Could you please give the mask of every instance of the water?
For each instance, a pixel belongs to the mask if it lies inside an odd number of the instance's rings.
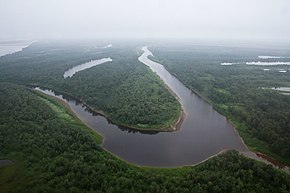
[[[75,99],[44,89],[37,89],[50,95],[56,96],[61,99],[66,101],[79,118],[92,128],[102,135],[104,139],[102,146],[107,150],[127,161],[139,165],[161,167],[172,167],[196,164],[207,159],[212,156],[226,149],[234,149],[245,152],[248,151],[240,138],[232,126],[225,117],[216,112],[211,106],[184,86],[180,81],[173,76],[161,65],[147,58],[151,53],[147,48],[143,48],[144,53],[138,59],[147,65],[162,78],[162,79],[179,98],[186,115],[182,124],[180,130],[172,132],[140,132],[115,125],[111,123],[105,117],[90,112],[88,108]]]
[[[286,95],[290,95],[290,87],[274,87],[270,89],[275,90],[280,92],[280,94]]]
[[[110,58],[101,58],[103,59],[94,60],[78,65],[66,71],[63,76],[64,78],[71,77],[76,73],[83,70],[93,67],[97,65],[98,65],[108,62],[112,61],[112,59]]]
[[[263,59],[277,59],[286,58],[290,58],[290,57],[276,56],[258,56],[258,58]]]
[[[281,91],[288,92],[290,92],[290,87],[274,87],[270,89]]]
[[[25,41],[8,41],[10,42],[6,41],[8,42],[0,42],[0,57],[5,55],[10,54],[17,52],[22,51],[22,49],[29,46],[32,42],[30,41],[31,42]]]
[[[257,62],[246,62],[247,65],[251,65],[262,66],[270,66],[285,65],[290,65],[290,62],[278,62],[280,61],[274,62],[263,62],[259,61]]]

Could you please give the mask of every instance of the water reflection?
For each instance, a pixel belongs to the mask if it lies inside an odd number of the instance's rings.
[[[129,162],[139,165],[161,167],[172,167],[196,164],[226,149],[234,149],[245,152],[248,151],[237,133],[227,119],[214,110],[210,105],[201,98],[193,93],[187,88],[176,78],[169,73],[161,64],[151,61],[148,57],[151,52],[147,49],[143,49],[144,53],[138,59],[155,71],[168,86],[179,98],[186,115],[180,129],[173,132],[150,132],[133,130],[125,127],[121,127],[113,124],[104,117],[97,114],[86,105],[75,99],[45,90],[41,91],[48,94],[53,95],[65,101],[81,120],[104,137],[102,147]]]
[[[31,87],[34,89],[41,92],[51,96],[53,96],[65,101],[65,102],[74,104],[77,106],[81,107],[84,111],[89,113],[92,116],[101,116],[105,118],[105,117],[103,114],[99,113],[91,108],[75,97],[60,93],[44,87],[40,87],[39,86],[35,87]],[[159,133],[158,131],[146,130],[140,130],[123,126],[117,125],[117,126],[121,131],[125,131],[129,133],[137,133],[147,134],[151,135]],[[113,122],[108,119],[106,119],[108,123],[108,124],[112,124],[115,125]]]

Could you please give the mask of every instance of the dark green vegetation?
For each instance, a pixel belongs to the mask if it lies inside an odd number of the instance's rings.
[[[99,145],[101,141],[99,136],[80,122],[73,114],[58,101],[54,99],[35,92],[23,87],[10,84],[0,83],[0,159],[8,159],[13,160],[14,164],[0,168],[0,192],[32,193],[37,192],[107,192],[185,192],[233,192],[261,192],[265,193],[280,192],[286,193],[290,191],[290,179],[289,175],[264,164],[244,157],[233,151],[215,157],[195,167],[186,167],[175,169],[157,169],[132,166],[117,158],[102,149]]]
[[[136,51],[136,47],[131,45],[123,46],[116,44],[112,48],[104,49],[95,47],[96,44],[86,42],[82,44],[78,43],[35,43],[21,52],[5,56],[0,58],[0,81],[11,82],[29,85],[38,85],[47,87],[71,95],[80,99],[90,106],[105,113],[109,119],[118,124],[138,128],[147,129],[162,129],[174,124],[179,117],[181,108],[177,100],[165,89],[164,84],[149,68],[138,61],[138,54]],[[113,62],[106,63],[77,73],[71,78],[64,79],[63,75],[65,71],[72,67],[94,59],[99,59],[104,57],[111,57]]]
[[[285,163],[290,164],[290,97],[279,93],[270,89],[262,89],[274,87],[285,86],[290,86],[290,70],[286,73],[279,73],[277,69],[288,69],[290,66],[249,66],[242,64],[227,66],[220,66],[221,62],[271,61],[277,61],[278,59],[261,60],[257,58],[260,55],[281,56],[289,54],[289,50],[244,48],[240,48],[197,46],[183,46],[179,47],[160,47],[152,48],[156,60],[163,64],[169,71],[180,79],[187,87],[196,92],[205,98],[220,112],[228,117],[233,123],[248,146],[253,150],[265,153]],[[270,71],[263,71],[264,67],[270,69]],[[279,59],[280,61],[287,61],[287,59]]]

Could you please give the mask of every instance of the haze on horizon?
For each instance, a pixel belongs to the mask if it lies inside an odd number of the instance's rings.
[[[0,0],[0,40],[15,39],[71,38],[116,38],[120,37],[135,38],[159,38],[157,37],[180,38],[238,39],[251,39],[268,40],[290,42],[290,0],[173,0],[60,0]]]

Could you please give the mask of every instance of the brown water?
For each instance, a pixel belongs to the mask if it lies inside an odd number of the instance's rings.
[[[172,132],[141,132],[111,124],[105,117],[93,113],[84,105],[77,100],[54,92],[46,89],[37,89],[46,93],[57,97],[66,101],[79,118],[99,133],[105,137],[102,146],[109,151],[127,161],[138,165],[162,167],[172,167],[196,164],[226,149],[235,149],[241,151],[247,151],[247,149],[234,129],[227,119],[214,110],[209,104],[185,87],[178,79],[171,75],[162,65],[152,61],[146,57],[152,53],[146,48],[143,48],[144,53],[138,59],[147,65],[160,76],[163,81],[174,91],[179,98],[184,110],[186,114],[180,130]]]

